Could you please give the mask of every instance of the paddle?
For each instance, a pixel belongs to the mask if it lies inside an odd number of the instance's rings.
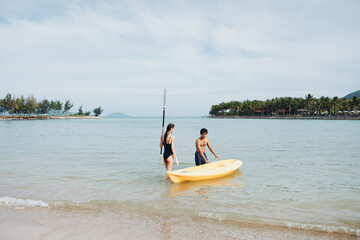
[[[164,129],[165,117],[166,101],[166,88],[164,89],[163,100],[163,113],[162,128],[162,136],[164,133]],[[160,155],[159,166],[162,159],[162,147],[161,145],[160,151]]]
[[[166,100],[166,88],[164,89],[163,104],[163,113],[162,128],[162,135],[164,134],[164,130],[165,118]],[[161,145],[160,152],[159,166],[160,168],[160,164],[163,157],[162,151],[162,147]],[[176,163],[176,165],[179,165],[179,163],[177,159],[175,159]],[[166,141],[165,138],[164,141]]]

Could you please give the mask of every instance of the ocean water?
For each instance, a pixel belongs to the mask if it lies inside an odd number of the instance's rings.
[[[216,153],[223,159],[238,159],[244,162],[238,172],[227,177],[208,181],[174,184],[170,181],[165,181],[165,169],[163,163],[159,161],[159,142],[161,131],[161,118],[136,118],[104,119],[24,121],[0,121],[0,207],[17,209],[36,208],[67,208],[122,209],[192,216],[215,219],[221,222],[225,219],[246,222],[252,222],[335,232],[344,232],[360,235],[360,121],[226,119],[190,118],[167,118],[165,123],[175,123],[175,146],[180,165],[172,169],[194,166],[195,141],[202,127],[209,129],[208,138]],[[210,161],[214,161],[214,156],[207,150]]]

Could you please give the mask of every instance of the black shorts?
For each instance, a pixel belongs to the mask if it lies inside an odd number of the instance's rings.
[[[204,160],[199,152],[195,152],[195,163],[197,166],[200,165],[206,164],[205,158]],[[207,157],[205,153],[205,152],[203,153],[207,161]]]

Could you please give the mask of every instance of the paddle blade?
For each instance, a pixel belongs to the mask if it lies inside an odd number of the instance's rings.
[[[163,106],[165,109],[166,103],[166,88],[164,88],[163,102]]]

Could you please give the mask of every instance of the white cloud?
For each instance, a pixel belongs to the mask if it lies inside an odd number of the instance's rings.
[[[52,6],[41,1],[33,1],[19,8],[20,0],[11,5],[7,3],[4,10],[0,11],[0,72],[0,98],[8,92],[18,94],[33,94],[38,97],[70,99],[77,104],[94,108],[100,105],[109,113],[119,111],[134,115],[161,115],[162,89],[167,86],[170,100],[174,107],[168,111],[172,116],[197,115],[206,115],[212,105],[223,101],[253,99],[264,99],[279,96],[303,96],[307,93],[318,95],[344,95],[358,88],[360,57],[359,2],[350,0],[347,5],[334,1],[318,2],[296,1],[289,4],[282,1],[230,1],[226,2],[208,1],[194,3],[189,1],[154,2],[142,1],[106,1],[101,3],[80,1],[55,1]]]

